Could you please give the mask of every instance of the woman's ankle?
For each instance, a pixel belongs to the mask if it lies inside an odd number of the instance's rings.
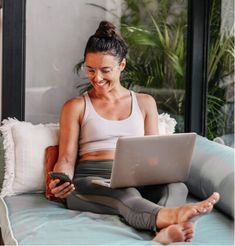
[[[157,215],[156,220],[156,226],[159,230],[160,229],[170,226],[168,225],[176,224],[177,222],[177,216],[179,208],[161,208]]]

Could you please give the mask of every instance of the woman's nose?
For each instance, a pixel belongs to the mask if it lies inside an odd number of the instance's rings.
[[[97,82],[101,81],[102,79],[103,81],[103,76],[101,72],[98,70],[97,70],[94,75],[93,80]]]

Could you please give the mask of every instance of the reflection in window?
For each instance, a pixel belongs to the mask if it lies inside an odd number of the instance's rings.
[[[234,23],[233,16],[234,10],[233,1],[227,1],[213,0],[210,16],[210,29],[208,63],[208,104],[207,127],[207,137],[216,141],[230,146],[234,146],[234,33]]]
[[[176,118],[177,124],[177,132],[184,132],[184,105],[185,89],[186,39],[187,1],[174,1],[170,0],[162,1],[131,1],[125,0],[126,8],[123,12],[121,20],[121,30],[122,34],[129,44],[130,50],[124,82],[134,90],[151,94],[157,102],[159,113],[164,112],[169,113],[172,117]]]
[[[150,94],[155,98],[158,106],[159,113],[165,112],[170,114],[170,116],[175,118],[177,122],[176,131],[180,132],[184,132],[184,114],[185,92],[185,75],[186,55],[187,11],[187,1],[179,0],[163,0],[165,1],[147,0],[136,1],[130,0],[123,0],[122,5],[120,21],[120,32],[128,44],[129,48],[129,55],[126,68],[122,79],[123,85],[135,91]],[[82,62],[76,67],[80,70]]]

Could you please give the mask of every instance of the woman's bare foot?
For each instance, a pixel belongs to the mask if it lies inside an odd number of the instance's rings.
[[[213,208],[214,204],[218,202],[220,197],[219,193],[215,192],[208,198],[207,199],[200,202],[194,203],[186,204],[180,207],[174,208],[162,208],[159,212],[157,216],[156,223],[157,228],[159,229],[167,227],[170,225],[174,224],[178,224],[189,221],[191,220],[197,216],[205,214],[211,212]]]
[[[193,223],[187,222],[179,224],[177,224],[168,226],[168,227],[163,229],[159,232],[158,232],[156,236],[153,240],[162,244],[169,244],[175,242],[191,242],[193,237],[194,231],[194,227]]]

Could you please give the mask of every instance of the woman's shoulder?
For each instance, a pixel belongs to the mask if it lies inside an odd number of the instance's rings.
[[[63,106],[63,109],[66,110],[83,110],[85,105],[84,99],[82,94],[81,96],[78,96],[70,99],[66,101],[65,102]]]
[[[136,93],[137,101],[140,108],[140,109],[145,116],[152,116],[156,117],[157,111],[157,107],[155,99],[150,95],[148,94],[140,93]]]
[[[137,93],[135,92],[136,97],[139,105],[147,106],[148,105],[154,105],[152,104],[156,105],[156,101],[155,100],[151,95],[143,93]]]

